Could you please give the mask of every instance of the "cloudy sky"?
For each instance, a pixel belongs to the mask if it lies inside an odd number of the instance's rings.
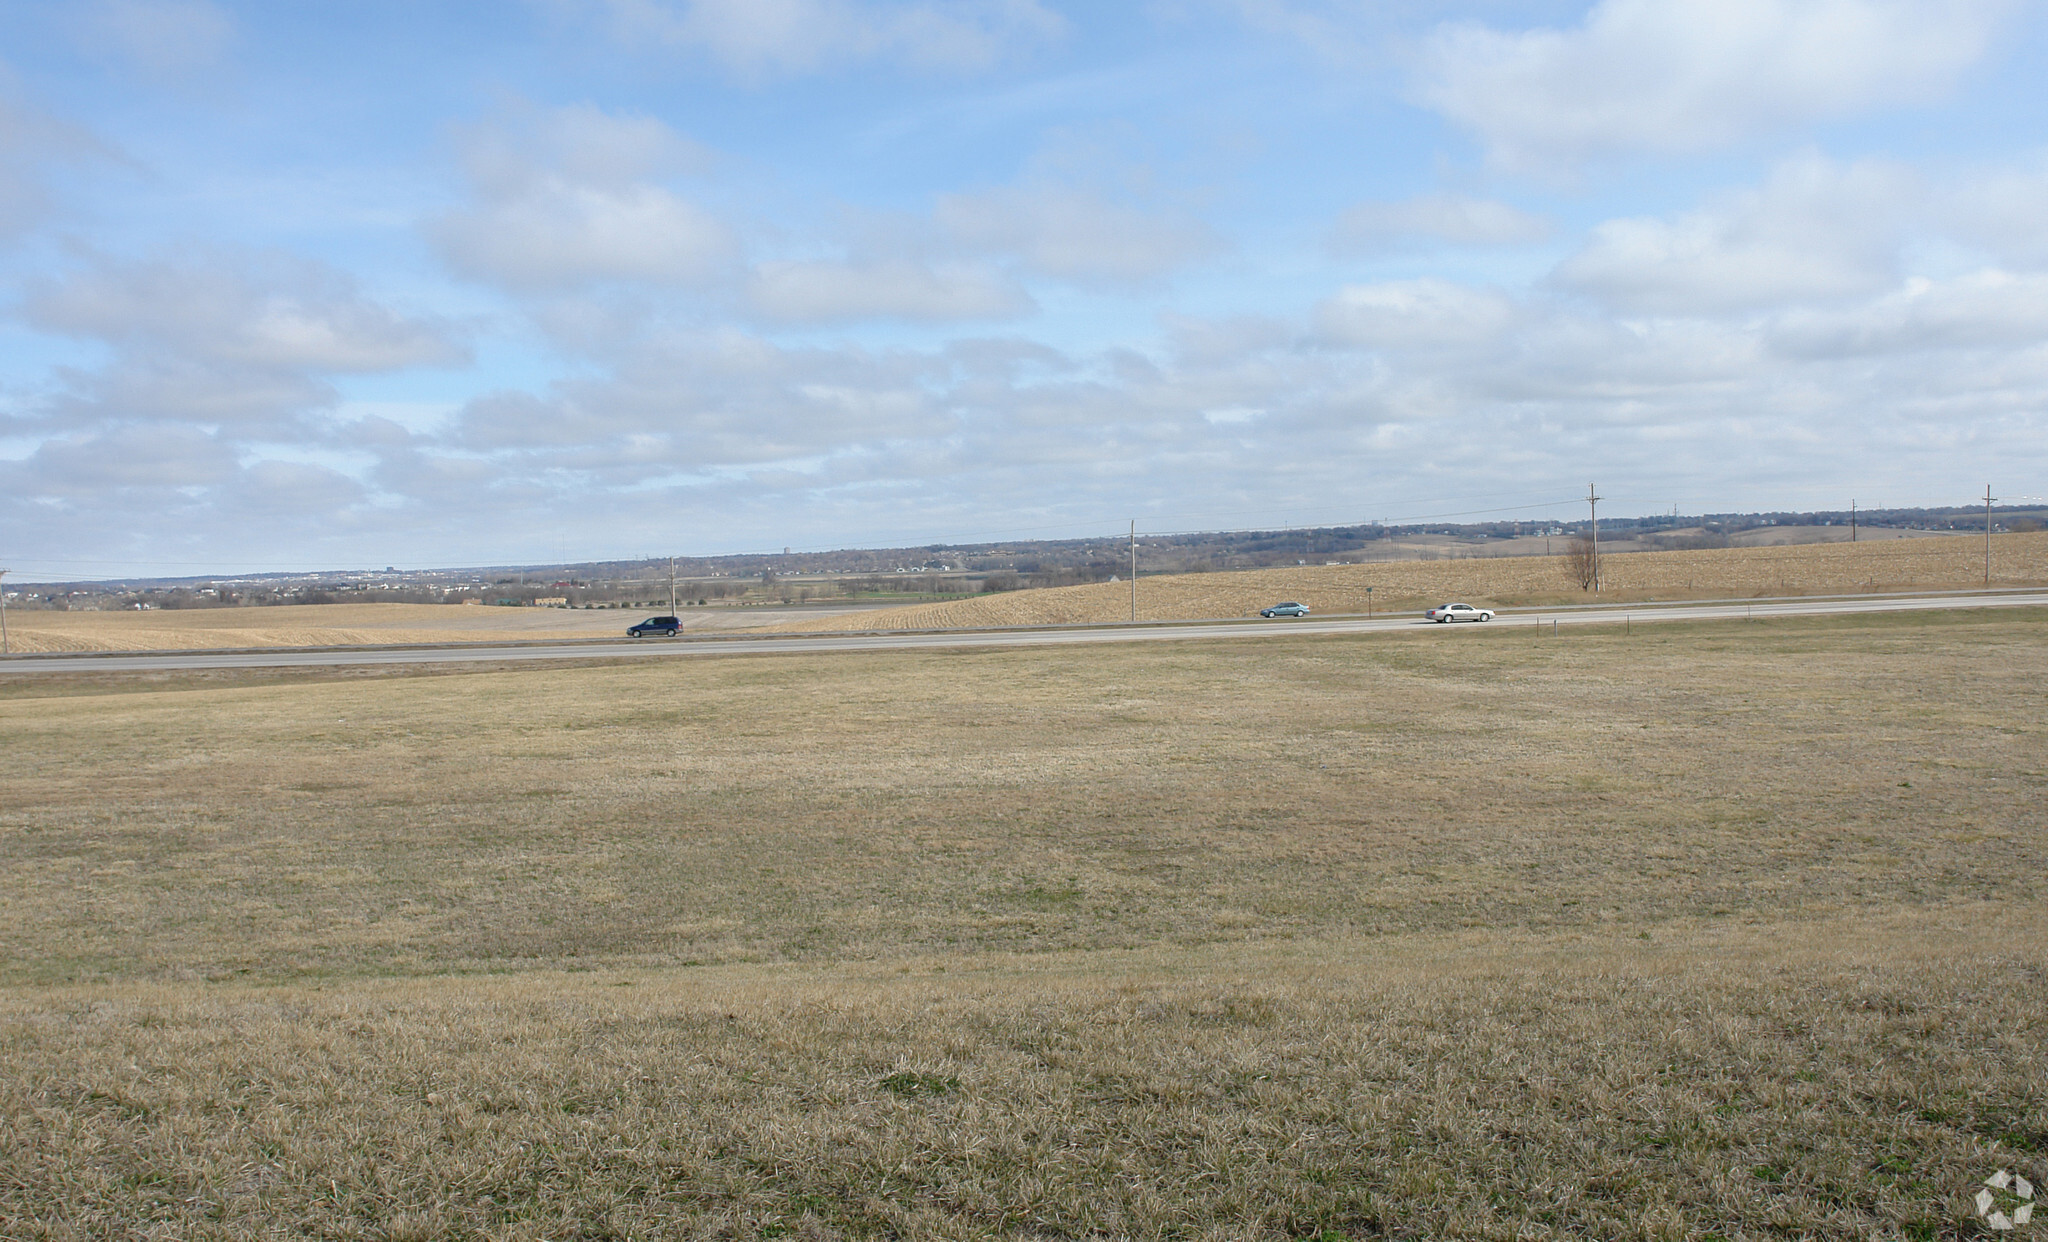
[[[199,0],[0,0],[0,561],[23,579],[307,567],[414,566],[1001,539],[1427,518],[1577,516],[1591,481],[1611,514],[1966,503],[1989,482],[2004,497],[2048,491],[2048,18],[2023,0],[1130,0],[386,0],[293,4]]]

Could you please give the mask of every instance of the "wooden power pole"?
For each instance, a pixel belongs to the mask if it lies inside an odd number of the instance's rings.
[[[1993,497],[1988,483],[1985,490],[1986,519],[1985,524],[1985,567],[1984,584],[1987,589],[1991,586],[1991,555],[1992,509]]]
[[[1597,506],[1599,499],[1595,493],[1594,486],[1589,483],[1589,508],[1591,532],[1592,564],[1592,590],[1597,594],[1600,590],[1599,554],[1598,545]]]

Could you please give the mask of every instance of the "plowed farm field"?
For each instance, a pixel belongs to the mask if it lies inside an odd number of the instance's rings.
[[[1580,603],[1595,598],[1571,583],[1563,556],[1523,556],[1315,566],[1141,577],[1137,594],[1138,620],[1174,620],[1249,616],[1279,601],[1300,601],[1318,615],[1414,610],[1452,599],[1487,605]],[[1820,595],[1983,586],[1986,545],[1981,537],[1960,537],[1625,554],[1602,558],[1602,601],[1621,601]],[[795,631],[949,628],[1118,622],[1131,618],[1130,583],[1112,582],[1011,593],[789,623],[778,628]],[[1989,579],[1995,587],[2048,584],[2048,532],[1993,535]]]

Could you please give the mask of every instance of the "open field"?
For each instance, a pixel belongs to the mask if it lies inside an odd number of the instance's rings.
[[[1106,649],[855,655],[437,673],[0,679],[0,1214],[6,1237],[895,1237],[1954,1236],[1975,1230],[1967,1195],[2000,1166],[2048,1183],[2048,720],[2048,618],[2028,610],[1592,632],[1539,641],[1527,630]]]
[[[1175,620],[1248,616],[1280,600],[1299,600],[1320,615],[1419,609],[1456,598],[1484,605],[1577,602],[1593,598],[1568,581],[1564,556],[1506,556],[1140,577],[1137,612],[1139,620]],[[1980,587],[1984,584],[1984,545],[1982,539],[1941,538],[1627,554],[1602,558],[1603,600],[1612,602],[1854,593]],[[835,617],[791,621],[776,628],[794,631],[939,628],[1118,622],[1131,619],[1130,588],[1126,581],[1038,590]],[[1992,536],[1992,586],[2048,584],[2048,532]]]
[[[7,1177],[0,1185],[0,1227],[9,1237],[802,1238],[1944,1237],[1976,1235],[1969,1196],[1993,1169],[2017,1167],[2038,1180],[2045,1146],[2039,946],[2048,930],[2033,909],[1951,910],[1945,919],[1835,920],[1824,938],[1777,926],[1550,946],[1493,933],[1192,949],[1035,961],[919,961],[897,971],[807,968],[560,974],[284,988],[127,986],[0,996],[9,1073],[0,1088]]]
[[[622,635],[627,626],[658,610],[594,610],[376,603],[141,611],[72,612],[12,610],[8,616],[11,645],[16,652],[182,650],[587,639]],[[799,618],[834,616],[859,609],[798,609],[711,607],[678,609],[687,631],[755,629]]]
[[[1369,550],[1347,549],[1338,555],[1342,560],[1368,556],[1374,562],[1477,556],[1549,556],[1558,554],[1568,541],[1566,536],[1525,535],[1480,537],[1447,533],[1400,533],[1370,543]],[[1707,540],[1724,539],[1735,548],[1851,542],[1852,532],[1847,526],[1773,525],[1726,531],[1698,526],[1612,536],[1603,529],[1602,548],[1627,553],[1655,550],[1672,546],[1652,541],[1682,539]],[[1971,537],[1958,531],[1864,526],[1854,536],[1861,542]],[[1319,566],[1330,553],[1319,551],[1313,535],[1299,557]]]

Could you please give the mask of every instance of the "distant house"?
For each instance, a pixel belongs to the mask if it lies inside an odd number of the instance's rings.
[[[568,606],[568,599],[564,597],[540,597],[531,601],[533,606],[540,607],[557,607],[564,608]]]

